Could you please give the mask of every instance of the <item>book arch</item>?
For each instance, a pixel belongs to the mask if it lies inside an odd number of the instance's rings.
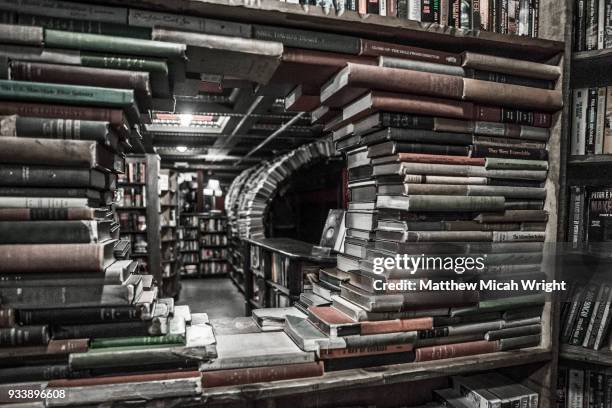
[[[333,147],[331,140],[323,139],[310,144],[304,145],[270,161],[246,169],[233,181],[228,190],[225,202],[225,206],[228,216],[228,221],[232,235],[243,239],[262,238],[266,237],[267,226],[264,221],[280,188],[300,170],[316,162],[329,158],[338,154]]]

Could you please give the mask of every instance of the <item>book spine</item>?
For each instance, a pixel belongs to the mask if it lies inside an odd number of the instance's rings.
[[[604,284],[601,290],[593,312],[591,320],[583,343],[583,347],[594,349],[595,342],[602,325],[606,325],[603,320],[606,308],[609,308],[611,288],[608,284]]]
[[[123,37],[121,36],[151,40],[151,31],[149,28],[132,26],[107,22],[86,20],[29,14],[20,14],[18,16],[18,23],[24,25],[37,26],[56,30],[116,36]]]
[[[606,89],[606,101],[605,118],[604,125],[603,148],[603,154],[612,154],[612,86],[608,86]],[[612,6],[610,9],[612,14]]]
[[[54,197],[9,197],[5,196],[0,198],[0,207],[5,208],[26,208],[43,210],[44,209],[63,209],[80,207],[81,208],[86,208],[89,204],[89,200],[86,198],[76,198]]]
[[[0,264],[0,272],[7,273],[23,273],[37,271],[45,271],[50,273],[59,272],[103,272],[104,250],[109,244],[59,244],[37,245],[18,245],[0,245],[0,255],[5,261]]]
[[[422,4],[421,4],[423,0],[408,0],[408,19],[421,22],[422,15],[421,17],[422,8]]]
[[[254,383],[313,377],[318,377],[323,375],[323,364],[320,362],[307,363],[279,366],[258,367],[212,371],[207,371],[202,374],[202,382],[204,387],[230,386]]]
[[[83,105],[94,104],[99,106],[118,107],[126,107],[131,105],[134,101],[133,91],[129,90],[69,85],[32,82],[11,80],[0,80],[0,98],[2,99],[31,101],[32,100],[54,103],[68,103],[78,105]]]
[[[597,114],[598,92],[597,88],[588,88],[587,104],[586,121],[585,144],[585,154],[594,154],[595,150],[595,137],[597,124],[596,123]]]
[[[185,57],[186,45],[171,42],[146,40],[130,38],[83,33],[77,33],[48,29],[45,32],[45,46],[52,48],[85,50],[106,53],[165,58],[176,58],[180,59]]]
[[[45,345],[49,342],[50,338],[47,326],[19,326],[21,327],[7,328],[0,328],[0,347],[30,346]]]
[[[4,104],[0,104],[0,115],[18,115],[26,117],[37,117],[54,118],[75,119],[101,121],[106,121],[115,126],[119,126],[123,125],[123,112],[119,109],[98,108],[48,104],[32,103],[11,101]]]
[[[460,24],[461,28],[467,29],[471,29],[472,25],[472,16],[473,0],[460,0]]]
[[[43,41],[43,29],[40,27],[34,27],[0,24],[0,40],[3,43],[26,45],[41,46]]]
[[[451,0],[440,0],[440,13],[439,24],[443,26],[449,26],[450,4]]]
[[[66,222],[61,225],[47,221],[32,221],[25,223],[18,221],[0,221],[0,244],[13,244],[17,243],[32,244],[57,243],[86,243],[95,242],[99,239],[98,230],[98,225],[91,222],[83,221],[70,221]]]
[[[0,165],[0,177],[5,181],[4,186],[43,187],[86,187],[103,188],[107,186],[102,185],[92,186],[92,181],[90,177],[91,172],[87,169],[66,169],[49,167],[9,165]]]
[[[586,19],[585,6],[586,0],[576,0],[575,10],[574,35],[574,41],[575,51],[584,51],[586,47]]]
[[[510,158],[536,160],[548,160],[548,154],[547,150],[543,149],[519,148],[499,146],[474,145],[471,150],[471,158]]]
[[[473,342],[470,342],[419,348],[416,349],[415,358],[415,362],[438,360],[457,357],[491,353],[498,351],[499,346],[497,342],[477,341]]]
[[[595,135],[594,150],[594,154],[603,154],[604,134],[605,123],[606,117],[606,97],[607,91],[606,87],[600,87],[597,91],[597,100],[595,126]]]
[[[502,137],[480,136],[473,136],[473,144],[478,145],[495,146],[512,147],[517,148],[540,149],[546,149],[546,143],[537,141],[529,141],[518,139],[508,138]]]
[[[95,210],[88,208],[0,208],[0,221],[20,221],[43,220],[93,220],[95,217]]]
[[[605,30],[604,37],[604,49],[612,48],[612,0],[604,0],[605,6],[605,15],[604,24]]]
[[[0,328],[10,328],[15,326],[15,313],[14,309],[6,307],[2,307],[1,309],[0,307]]]
[[[117,322],[122,322],[140,320],[142,315],[142,311],[138,306],[128,306],[101,307],[83,308],[31,309],[20,309],[18,313],[18,320],[20,324],[27,325],[38,325],[43,323],[56,324],[75,324]]]
[[[421,22],[433,23],[435,20],[433,6],[433,0],[421,0]]]
[[[568,408],[584,408],[584,370],[581,368],[570,368],[568,372],[568,394],[567,398]]]
[[[596,50],[598,45],[598,15],[597,17],[598,9],[598,0],[587,0],[585,7],[585,29],[586,33],[585,38],[585,50],[588,51]]]
[[[599,287],[592,285],[586,289],[581,302],[569,342],[573,345],[579,345],[583,342],[586,332],[589,320],[592,313]]]
[[[46,118],[24,117],[18,116],[14,123],[13,132],[13,136],[24,137],[34,137],[49,138],[82,140],[96,140],[108,145],[107,136],[111,133],[110,122],[77,120],[71,119],[52,119]]]
[[[608,333],[608,330],[610,326],[610,314],[611,310],[610,310],[612,298],[612,291],[608,298],[604,301],[603,308],[601,312],[601,317],[599,326],[594,336],[593,341],[589,343],[591,348],[595,350],[599,350],[602,346],[603,341]]]
[[[571,143],[570,153],[573,155],[584,155],[586,150],[586,130],[587,122],[588,90],[585,88],[581,88],[573,90],[573,103]]]
[[[184,346],[185,342],[185,336],[180,334],[168,334],[161,336],[137,336],[127,337],[105,338],[95,338],[90,341],[90,348],[93,349],[117,347],[149,346],[159,345],[178,346]]]

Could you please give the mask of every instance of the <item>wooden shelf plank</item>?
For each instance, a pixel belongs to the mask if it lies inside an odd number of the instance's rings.
[[[205,403],[228,401],[248,401],[286,396],[291,395],[329,390],[337,390],[415,381],[503,368],[550,361],[552,357],[552,351],[540,348],[532,348],[520,350],[510,351],[420,363],[410,363],[377,367],[370,369],[353,369],[326,373],[321,377],[234,386],[210,388],[204,388],[202,396]]]
[[[612,155],[607,154],[607,155],[601,154],[603,155],[580,155],[570,156],[568,163],[572,165],[612,165]]]
[[[238,2],[231,0],[177,0],[170,2],[163,0],[95,0],[94,2],[106,5],[114,4],[124,7],[155,9],[161,11],[261,24],[291,27],[309,30],[318,30],[415,45],[426,48],[435,48],[450,51],[466,49],[499,55],[514,56],[519,55],[523,58],[544,61],[564,51],[564,43],[543,39],[473,30],[463,30],[432,23],[423,23],[411,20],[375,15],[362,15],[352,11],[345,11],[340,17],[333,12],[326,14],[322,8],[312,6],[305,10],[301,5],[281,2],[274,0],[265,0]]]
[[[612,352],[602,350],[598,351],[587,349],[582,347],[566,345],[562,345],[560,351],[560,357],[563,359],[572,361],[589,363],[608,366],[612,366]]]

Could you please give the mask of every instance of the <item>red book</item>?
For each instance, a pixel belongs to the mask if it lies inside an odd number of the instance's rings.
[[[398,344],[394,345],[373,346],[363,347],[350,347],[342,349],[329,349],[320,351],[320,358],[325,360],[328,359],[337,359],[355,357],[361,357],[373,355],[378,355],[395,353],[408,352],[412,351],[414,348],[414,344]]]
[[[0,115],[17,115],[33,117],[55,118],[74,119],[100,121],[107,121],[116,126],[122,126],[124,123],[124,114],[121,109],[101,108],[61,105],[7,101],[3,101],[0,105]]]
[[[324,372],[324,365],[320,362],[312,362],[297,364],[257,367],[211,371],[202,372],[202,385],[206,388],[222,386],[228,386],[275,381],[322,376]]]
[[[422,317],[424,318],[404,319],[399,319],[380,321],[367,321],[361,322],[361,334],[364,335],[377,334],[412,331],[433,329],[433,317]]]
[[[416,349],[415,358],[415,362],[438,360],[466,356],[491,353],[499,351],[499,345],[497,341],[488,341],[483,340],[479,341],[442,345],[420,348]]]
[[[370,40],[361,39],[361,50],[360,55],[365,56],[387,56],[436,63],[451,65],[461,65],[461,55],[439,51],[404,45],[388,43]]]
[[[318,307],[308,307],[309,317],[309,321],[320,330],[332,337],[341,336],[356,335],[360,335],[360,323],[354,321],[349,316],[330,306],[322,306]]]

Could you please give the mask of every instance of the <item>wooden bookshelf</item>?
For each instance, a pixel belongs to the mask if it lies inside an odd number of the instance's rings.
[[[560,349],[559,357],[569,362],[576,362],[600,365],[608,366],[612,366],[612,353],[608,350],[595,350],[587,349],[582,347],[566,345],[562,345]]]
[[[133,189],[140,189],[142,205],[130,205],[122,206],[120,202],[116,208],[119,213],[129,217],[133,215],[144,217],[146,227],[143,231],[127,228],[120,228],[120,234],[129,235],[131,240],[135,240],[135,236],[143,237],[147,247],[147,252],[136,252],[132,246],[132,256],[142,260],[146,265],[146,270],[162,285],[160,249],[161,251],[160,233],[159,196],[157,192],[159,169],[159,156],[151,154],[143,155],[127,155],[126,160],[126,166],[141,166],[144,171],[142,176],[143,182],[131,179],[118,180],[118,188]]]
[[[550,34],[547,19],[560,19],[563,9],[556,1],[540,2],[540,37],[549,39],[533,38],[475,30],[464,30],[435,24],[369,14],[364,15],[351,11],[346,11],[340,16],[333,12],[326,14],[321,7],[310,6],[306,11],[301,5],[271,0],[236,2],[229,0],[176,0],[170,5],[163,0],[121,0],[101,1],[96,3],[112,4],[130,7],[151,9],[168,12],[178,12],[186,14],[251,23],[266,24],[318,31],[324,31],[361,36],[367,38],[417,45],[426,48],[435,48],[447,50],[466,49],[497,55],[515,56],[519,53],[522,58],[540,61],[545,61],[563,52],[564,48],[563,39]],[[563,25],[563,20],[557,20],[558,24]]]
[[[228,255],[227,221],[227,217],[219,213],[212,212],[206,213],[199,218],[199,240],[200,262],[200,276],[206,276],[224,275],[229,272]],[[212,252],[212,256],[206,255],[208,251]]]
[[[370,369],[356,369],[328,372],[319,377],[226,387],[204,388],[202,398],[208,404],[242,401],[241,402],[271,399],[302,394],[315,393],[322,397],[325,392],[341,392],[359,388],[416,382],[425,380],[490,370],[499,370],[529,364],[548,364],[556,358],[550,350],[538,348],[527,349],[420,363],[419,364],[409,363],[378,367]],[[532,381],[536,382],[539,374],[537,370],[533,373]],[[541,408],[547,406],[546,401],[540,400]]]
[[[180,291],[180,284],[178,270],[179,266],[178,239],[177,233],[178,223],[178,193],[177,189],[178,179],[178,175],[174,170],[164,169],[160,169],[160,189],[159,193],[160,199],[161,237],[161,256],[164,296],[178,298]]]

